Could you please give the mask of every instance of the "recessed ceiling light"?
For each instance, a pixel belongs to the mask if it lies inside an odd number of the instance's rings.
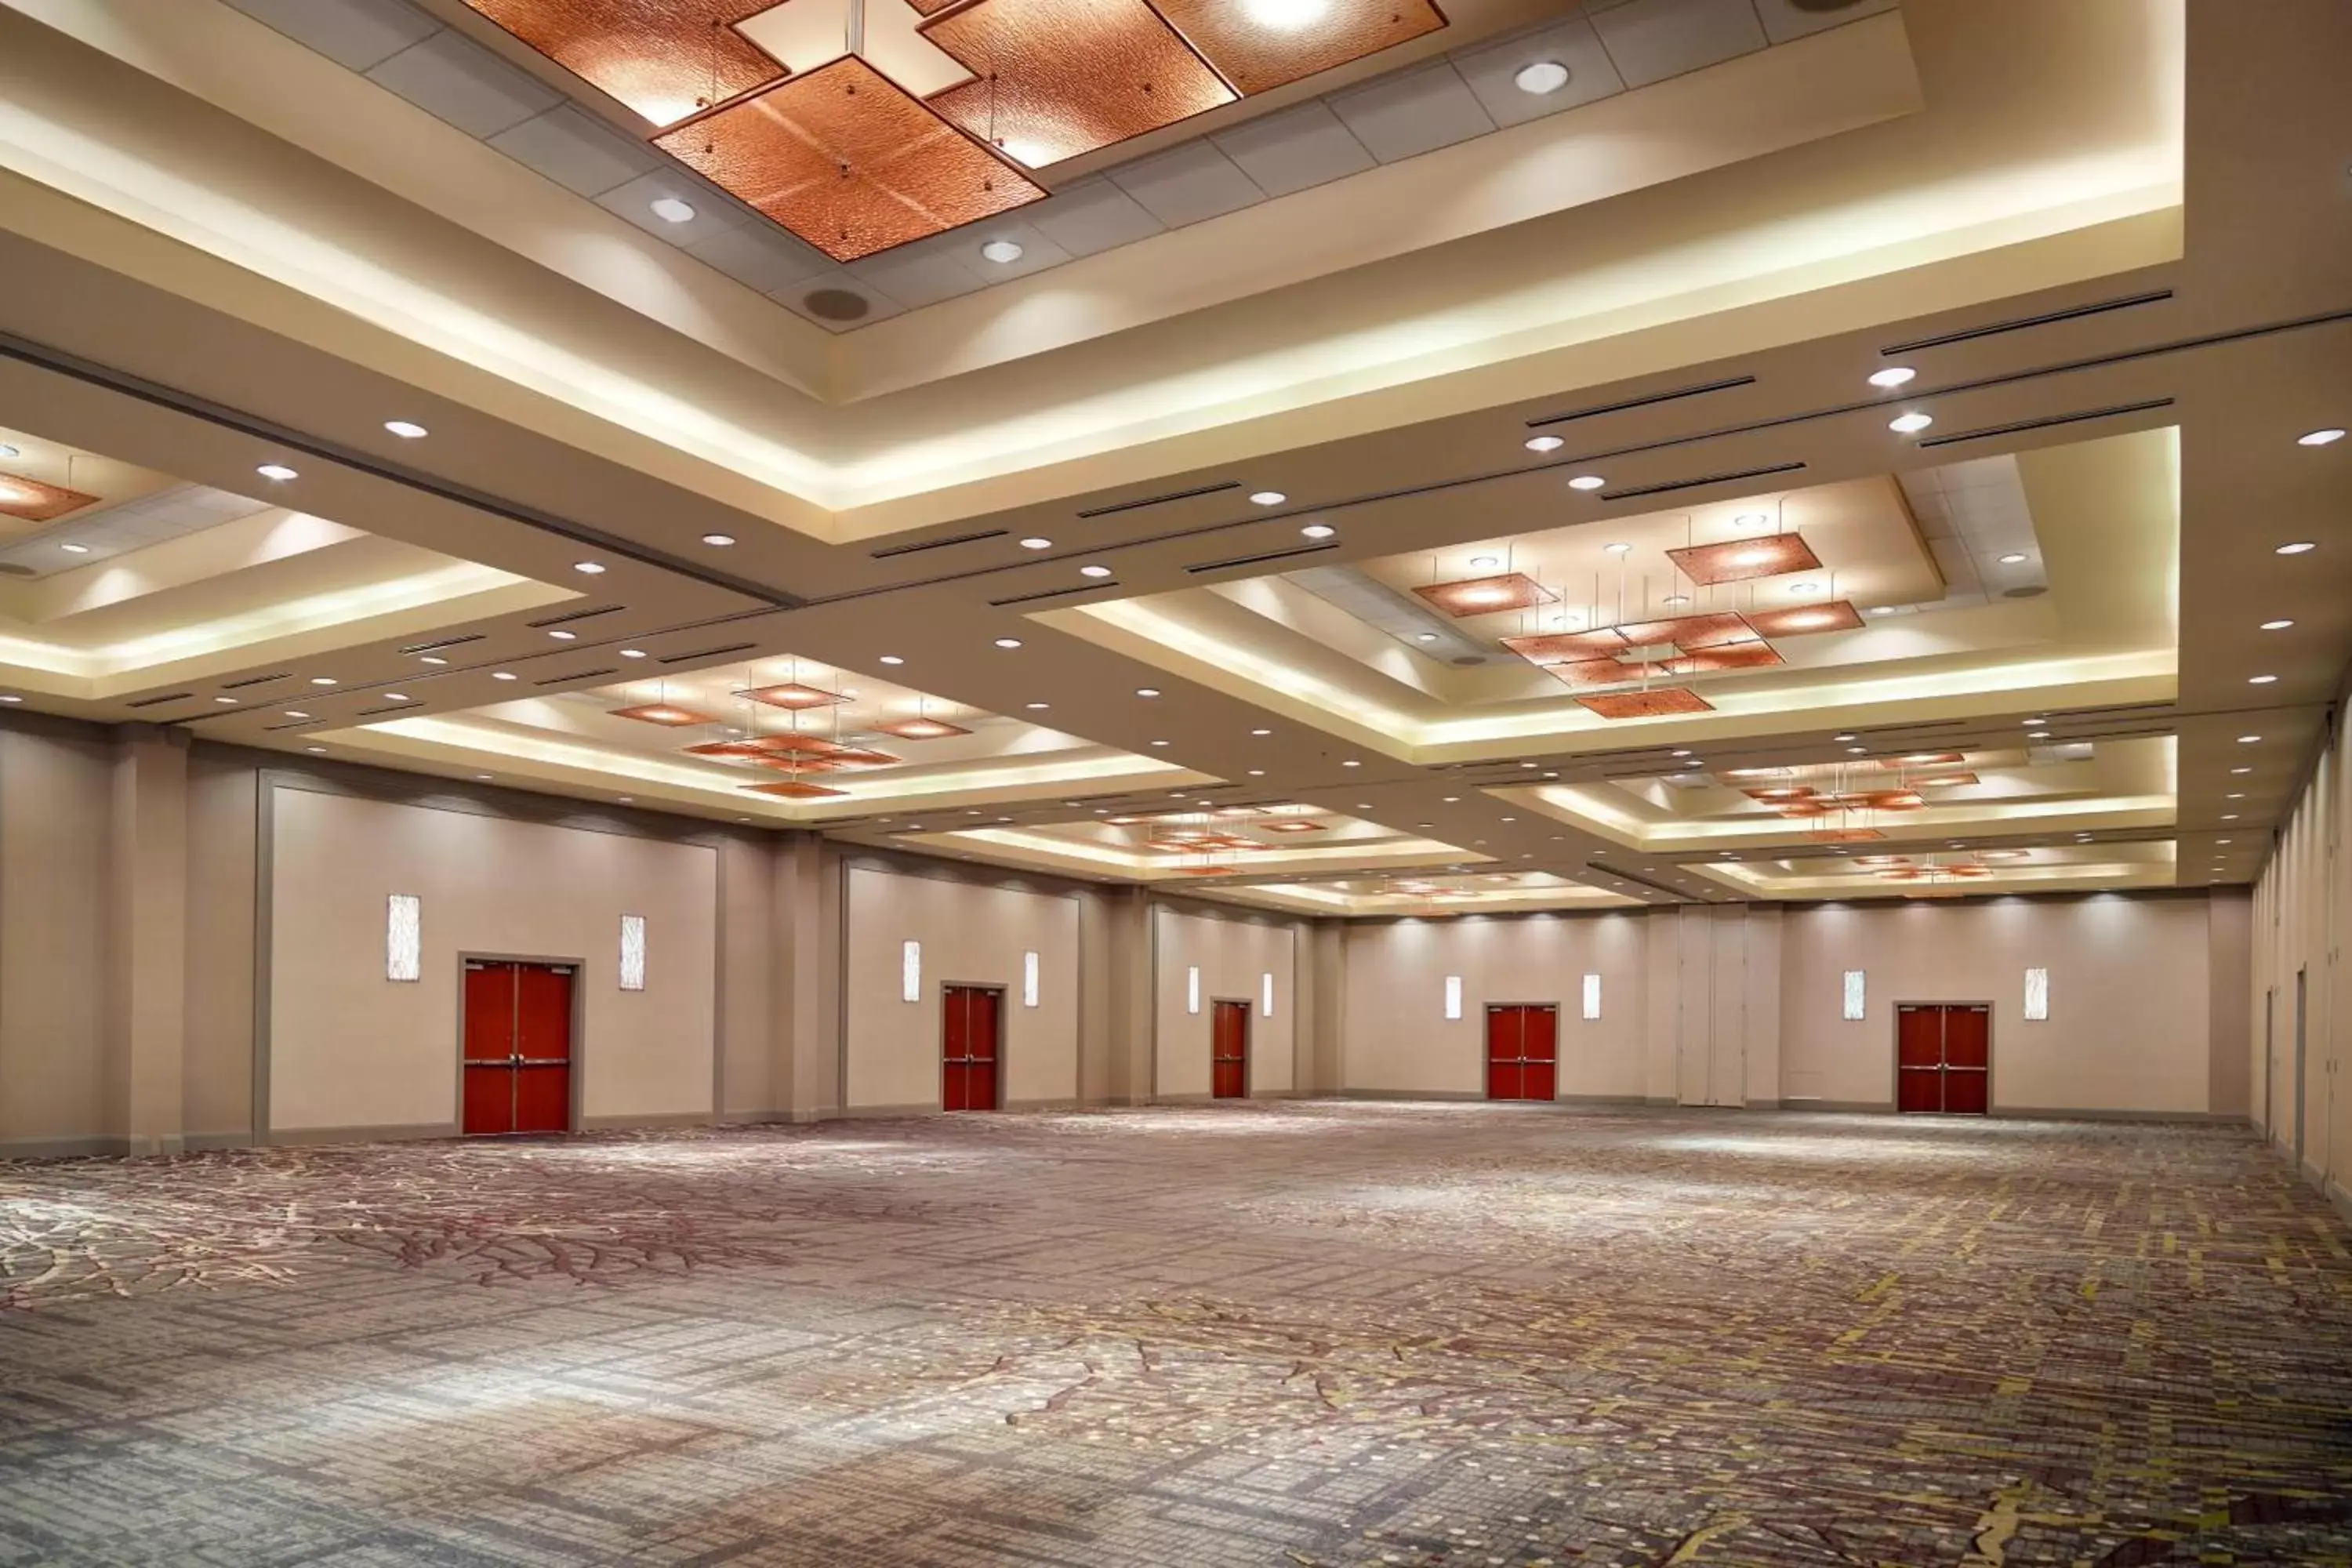
[[[901,666],[905,661],[901,656],[892,655],[878,656],[878,662],[887,666]]]
[[[1847,748],[1848,754],[1864,754],[1867,749],[1858,745]]]
[[[1042,701],[1034,701],[1024,705],[1028,710],[1038,711],[1048,710],[1049,705]]]
[[[2249,678],[2248,684],[2267,684],[2275,683],[2279,678],[2273,674],[2263,674]]]
[[[1097,564],[1087,564],[1079,569],[1082,576],[1097,579],[1111,576],[1111,568]]]
[[[2237,800],[2245,798],[2243,792],[2230,792],[2225,795],[2225,799]]]
[[[261,477],[275,481],[286,481],[299,477],[297,470],[286,465],[276,463],[268,463],[257,467],[257,471]]]
[[[551,638],[557,640],[576,640],[577,634],[567,629],[558,628],[550,630],[548,634]]]
[[[1147,688],[1137,689],[1135,694],[1140,698],[1156,698],[1161,695],[1160,689]]]
[[[2344,438],[2347,431],[2340,427],[2327,427],[2309,432],[2296,438],[2299,445],[2316,447],[2330,445]]]
[[[323,745],[311,745],[305,748],[306,752],[312,753],[324,753],[328,749]]]
[[[284,716],[291,720],[303,721],[309,720],[311,716],[308,711],[294,710],[286,710]]]
[[[650,210],[664,221],[674,224],[682,224],[691,221],[696,216],[696,210],[689,203],[673,196],[662,196],[650,203]]]
[[[424,438],[429,433],[426,427],[415,422],[402,419],[394,419],[384,423],[383,428],[397,437],[407,439]]]
[[[576,572],[592,575],[604,574],[607,568],[603,564],[593,561],[575,563],[573,568]]]
[[[2240,775],[2250,774],[2253,770],[2249,766],[2235,766],[2229,771],[2234,775]]]
[[[1870,613],[1874,615],[1884,616],[1895,613],[1895,606],[1886,605],[1879,605],[1871,607]]]
[[[1265,769],[1252,769],[1247,771],[1247,776],[1261,777],[1265,775]]]
[[[1916,374],[1915,369],[1906,366],[1891,366],[1874,373],[1866,378],[1870,384],[1882,388],[1892,388],[1905,384],[1914,379]]]
[[[630,796],[620,796],[615,798],[618,804],[634,804],[634,797]]]
[[[1690,603],[1690,596],[1684,595],[1673,595],[1665,596],[1661,602],[1664,605],[1679,605]]]
[[[494,775],[486,773],[475,774],[477,782],[490,782]]]
[[[2294,626],[2294,622],[2290,619],[2274,619],[2261,623],[2259,629],[2269,631],[2287,629]]]
[[[1021,639],[1006,637],[994,639],[994,646],[1003,649],[1017,649],[1023,646]]]
[[[13,459],[22,455],[20,449],[15,446],[5,443],[0,443],[0,459]]]
[[[1270,729],[1259,728],[1254,729],[1249,732],[1255,737],[1263,737],[1269,736],[1272,732]]]
[[[1493,569],[1500,564],[1499,558],[1492,555],[1479,555],[1470,558],[1469,566],[1475,570]]]
[[[1154,747],[1166,747],[1171,743],[1166,739],[1154,739],[1148,743]]]
[[[1282,504],[1286,499],[1286,493],[1270,490],[1262,490],[1252,494],[1248,499],[1255,504],[1264,507],[1269,507]]]
[[[1360,767],[1361,764],[1359,760],[1347,760],[1342,762],[1342,766],[1351,768]]]
[[[1912,434],[1928,427],[1933,424],[1933,417],[1923,413],[1913,412],[1899,416],[1889,423],[1888,429],[1902,434]]]
[[[214,699],[215,703],[222,705],[236,705],[239,700],[233,697],[220,696]]]
[[[1539,453],[1556,450],[1564,445],[1564,438],[1556,436],[1541,435],[1528,438],[1524,444],[1527,449]]]
[[[1630,553],[1632,547],[1629,543],[1620,542],[1612,542],[1603,546],[1604,552],[1620,556]]]
[[[1433,642],[1439,640],[1439,634],[1433,632],[1423,632],[1416,635],[1418,640],[1423,642]]]
[[[448,662],[446,658],[435,655],[419,655],[419,662],[432,666],[446,666]]]
[[[2237,736],[2238,743],[2257,743],[2263,738],[2255,734]]]
[[[984,259],[998,265],[1008,265],[1022,258],[1025,249],[1018,243],[1009,239],[995,239],[983,244],[980,248],[980,253]]]
[[[1792,595],[1808,595],[1822,592],[1822,585],[1816,583],[1803,582],[1790,585],[1788,592]]]
[[[1038,536],[1025,537],[1019,541],[1021,547],[1028,550],[1036,551],[1050,549],[1054,542],[1049,539]]]
[[[1588,474],[1574,477],[1568,481],[1570,488],[1581,491],[1596,490],[1604,487],[1607,482],[1604,477]]]
[[[310,679],[310,684],[321,687],[328,687],[337,684],[337,678],[320,677],[316,677]]]
[[[707,545],[714,547],[730,547],[737,542],[733,536],[723,533],[712,532],[701,536],[701,542]]]
[[[1998,559],[2000,563],[2012,565],[2025,563],[2029,558],[2025,553],[2018,552],[2001,554]]]
[[[413,700],[404,694],[394,692],[387,692],[383,694],[385,700],[395,702],[405,702]]]
[[[1537,96],[1549,95],[1565,86],[1570,79],[1570,68],[1559,61],[1548,59],[1530,63],[1519,68],[1514,75],[1514,84],[1523,92]]]
[[[2239,814],[2223,814],[2220,820],[2230,821],[2240,820]],[[2227,839],[2220,842],[2228,843]]]
[[[624,648],[618,651],[621,658],[636,659],[649,657],[644,649]],[[429,659],[425,662],[446,662]]]
[[[1336,532],[1336,529],[1328,524],[1317,523],[1305,526],[1300,531],[1303,536],[1309,539],[1319,540],[1332,537]]]
[[[90,547],[85,544],[75,542],[66,542],[60,544],[59,548],[66,552],[79,554],[90,552]]]
[[[2032,740],[2047,740],[2051,738],[2051,731],[2028,731],[2027,739]]]
[[[2274,552],[2283,555],[2292,555],[2308,552],[2315,548],[2315,544],[2309,542],[2294,542],[2276,547]]]
[[[503,681],[511,681],[520,679],[515,673],[505,671],[495,671],[491,673],[493,679]]]

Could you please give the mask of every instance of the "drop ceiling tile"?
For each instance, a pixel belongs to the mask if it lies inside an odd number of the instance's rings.
[[[1109,172],[1109,177],[1163,225],[1175,228],[1262,202],[1265,194],[1209,140],[1186,143]]]
[[[597,204],[655,237],[685,248],[696,245],[720,232],[757,220],[745,209],[678,168],[662,166],[613,188],[596,198]],[[666,197],[682,201],[694,209],[694,216],[683,223],[673,223],[655,214],[652,204]]]
[[[983,286],[981,279],[954,255],[910,245],[851,262],[845,270],[905,306],[918,308],[976,290]]]
[[[1323,101],[1311,100],[1294,108],[1241,124],[1213,138],[1222,151],[1271,197],[1323,184],[1374,166],[1375,159]]]
[[[1023,218],[1073,257],[1081,257],[1130,243],[1163,230],[1164,226],[1116,184],[1098,177],[1073,183],[1045,201],[1024,210]]]
[[[1025,219],[1037,209],[1032,206],[1017,216],[1009,216],[966,226],[930,243],[956,258],[977,276],[983,285],[1010,280],[1072,260],[1072,253]],[[992,261],[982,253],[984,247],[1002,239],[1020,246],[1023,254],[1010,262]]]
[[[1767,39],[1750,0],[1630,0],[1626,4],[1591,14],[1591,21],[1619,72],[1630,88],[1646,85],[1765,47]]]
[[[578,195],[594,197],[662,164],[659,154],[602,124],[574,106],[562,105],[493,136],[488,144]]]
[[[772,292],[771,298],[806,319],[836,332],[845,331],[903,313],[906,307],[875,284],[850,272],[846,268],[828,263],[828,269]],[[835,305],[853,302],[864,306],[863,313],[845,317],[837,310],[821,310],[815,302],[831,300]]]
[[[1328,99],[1331,108],[1370,153],[1382,163],[1393,162],[1492,132],[1496,125],[1450,62],[1442,60],[1423,68],[1377,79]]]
[[[258,21],[353,70],[363,71],[440,30],[441,24],[403,0],[229,0],[230,4]]]
[[[1454,68],[1497,126],[1521,123],[1622,92],[1624,85],[1587,17],[1573,15],[1554,25],[1452,56]],[[1569,81],[1550,93],[1534,94],[1519,89],[1514,79],[1523,67],[1549,61],[1567,67]]]
[[[458,34],[445,29],[401,51],[366,71],[368,78],[467,133],[485,139],[562,103],[562,95]]]
[[[1895,8],[1899,0],[1753,0],[1771,43],[1778,44]]]
[[[765,223],[745,223],[740,226],[719,231],[686,247],[689,254],[761,293],[773,293],[832,267],[830,258],[781,228]]]

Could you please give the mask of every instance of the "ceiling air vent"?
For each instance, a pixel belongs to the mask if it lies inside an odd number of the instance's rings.
[[[754,643],[745,643],[662,657],[658,662],[668,665],[708,659],[714,659],[755,648],[758,645]]]
[[[1045,589],[990,601],[992,607],[1003,607],[1071,595],[1116,588],[1119,585],[1115,580],[1098,580],[1078,584]]]
[[[125,705],[132,709],[141,709],[190,700],[194,696],[193,692],[184,691],[150,697],[131,701]]]
[[[1088,519],[1115,514],[1240,489],[1239,481],[1224,481],[1213,484],[1084,510],[1076,514],[1078,518]]]
[[[528,622],[527,626],[536,629],[556,626],[620,612],[625,607],[617,605],[608,605],[600,606],[570,611],[561,615]]]
[[[1800,460],[1741,470],[1717,473],[1645,486],[1605,490],[1600,493],[1602,500],[1612,500],[1649,496],[1717,484],[1740,481],[1803,470],[1808,466]]]
[[[1188,574],[1197,574],[1314,554],[1338,548],[1337,540],[1245,556],[1231,558],[1192,565],[1185,568]]]
[[[2105,313],[2168,300],[2173,297],[2172,289],[2163,289],[2053,310],[1883,346],[1880,354],[1891,356],[2047,326]]]
[[[884,547],[868,552],[871,559],[881,560],[1004,537],[1007,530],[996,529],[964,533]]]
[[[1917,444],[1921,448],[1937,447],[1999,436],[2011,435],[2170,407],[2175,400],[2168,397],[2008,423],[1921,440]]]
[[[1537,428],[1656,405],[1683,399],[1755,384],[1757,379],[1751,375],[1741,375],[1682,388],[1629,398],[1578,410],[1545,416],[1527,420],[1527,428]]]

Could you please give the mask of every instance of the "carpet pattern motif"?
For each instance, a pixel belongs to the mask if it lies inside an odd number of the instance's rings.
[[[1704,1113],[1588,1114],[1504,1106],[1288,1104],[928,1120],[530,1142],[284,1150],[0,1167],[0,1564],[721,1564],[1066,1568],[1264,1565],[2352,1563],[2352,1234],[2242,1130]]]

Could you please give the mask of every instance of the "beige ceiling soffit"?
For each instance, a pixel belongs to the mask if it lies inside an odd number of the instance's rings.
[[[172,596],[215,580],[320,552],[342,552],[340,548],[367,541],[376,548],[394,544],[336,522],[281,508],[272,508],[27,583],[10,583],[0,606],[17,618],[55,625],[144,600]],[[418,557],[448,560],[415,547],[398,546]]]
[[[0,0],[47,26],[450,222],[455,223],[813,396],[821,395],[832,334],[779,308],[746,287],[515,163],[511,158],[241,12],[214,0],[179,0],[160,5],[137,0]]]
[[[1020,803],[1061,796],[1075,789],[1107,792],[1213,783],[1208,775],[1122,753],[1015,763],[992,758],[892,786],[887,776],[827,776],[826,786],[846,789],[845,797],[785,804],[744,789],[746,783],[771,782],[766,776],[720,772],[654,754],[620,752],[554,735],[538,737],[472,723],[463,713],[390,720],[328,736],[346,746],[436,763],[497,767],[502,773],[604,792],[620,788],[706,809],[722,806],[812,825],[880,810],[894,812]]]
[[[26,689],[65,698],[106,701],[167,683],[199,681],[240,673],[257,662],[290,660],[339,651],[358,643],[429,632],[456,621],[519,614],[574,597],[570,592],[467,563],[456,563],[428,573],[331,592],[101,647],[76,648],[31,637],[0,635],[0,668]]]
[[[1889,12],[1616,96],[1295,193],[877,324],[838,340],[838,395],[851,402],[1167,319],[1560,212],[1917,111],[1924,102],[1899,13]]]
[[[1494,792],[1498,795],[1622,847],[1656,854],[1711,853],[1733,847],[1754,849],[1787,848],[1793,854],[1817,852],[1801,825],[1768,814],[1710,821],[1674,820],[1646,821],[1620,810],[1601,794],[1607,785],[1552,786]],[[1970,802],[1928,813],[1865,813],[1871,825],[1885,831],[1884,852],[1901,853],[1910,847],[1940,845],[1957,834],[1974,838],[2058,831],[2102,831],[2174,826],[2177,802],[2169,795],[2034,801],[1990,810],[2003,803]]]

